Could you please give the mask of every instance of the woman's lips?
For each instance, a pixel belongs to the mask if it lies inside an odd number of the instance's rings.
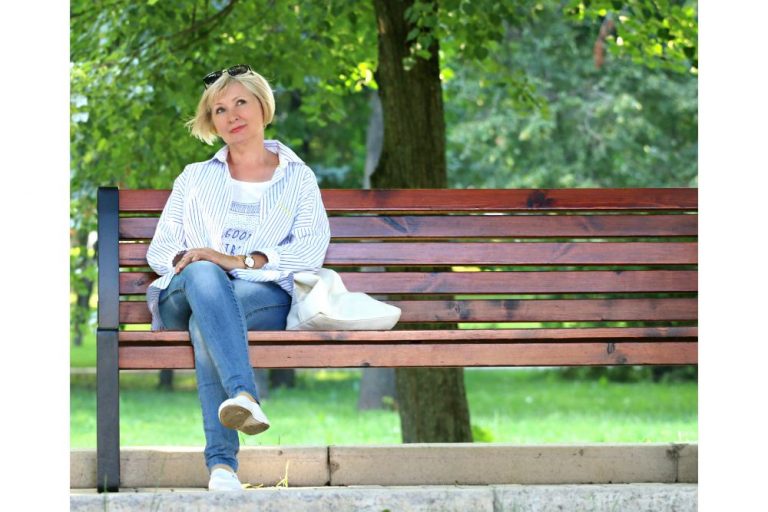
[[[237,127],[230,130],[230,133],[237,133],[242,130],[245,126],[246,125],[242,125],[242,126]]]

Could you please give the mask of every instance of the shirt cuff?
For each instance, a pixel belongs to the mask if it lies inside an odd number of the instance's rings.
[[[254,252],[263,254],[267,259],[267,263],[260,269],[267,270],[277,270],[279,267],[280,259],[279,255],[277,251],[273,249],[256,249]]]

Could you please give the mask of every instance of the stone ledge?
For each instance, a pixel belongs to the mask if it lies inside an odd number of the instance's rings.
[[[121,449],[121,487],[206,487],[209,477],[202,450],[198,448],[176,447],[137,447]],[[242,447],[238,458],[240,466],[238,472],[241,482],[273,486],[287,477],[289,485],[298,487],[327,485],[329,481],[327,447]],[[96,488],[96,450],[72,450],[70,462],[70,488]]]
[[[75,493],[70,496],[70,511],[93,512],[107,510],[118,512],[153,510],[167,512],[195,510],[200,512],[254,510],[273,512],[289,510],[293,512],[315,511],[350,512],[361,510],[417,512],[445,511],[530,512],[551,512],[566,510],[577,512],[604,512],[620,510],[624,512],[696,512],[698,503],[696,484],[618,484],[614,485],[579,485],[539,486],[506,485],[484,486],[424,486],[390,487],[374,486],[348,487],[265,488],[236,493],[211,493],[198,489],[162,489],[154,491],[123,489],[122,493],[97,495],[95,491]]]
[[[503,444],[419,444],[387,446],[345,447],[330,446],[331,485],[355,485],[376,484],[380,485],[513,484],[579,484],[602,483],[637,483],[646,482],[673,483],[677,481],[678,451],[667,444],[619,445],[558,445],[526,446]]]
[[[241,482],[273,487],[286,476],[290,487],[353,485],[436,485],[545,484],[656,483],[697,483],[698,445],[662,444],[608,444],[523,446],[497,443],[457,443],[453,444],[428,444],[295,447],[243,447],[239,455]],[[205,488],[208,477],[201,449],[178,447],[138,447],[121,449],[121,486],[135,488],[178,487]],[[70,462],[70,488],[94,488],[96,484],[96,450],[72,450]]]

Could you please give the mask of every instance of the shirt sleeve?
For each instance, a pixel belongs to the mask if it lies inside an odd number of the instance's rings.
[[[157,227],[147,252],[147,261],[150,267],[159,275],[164,275],[174,270],[173,259],[179,251],[185,249],[183,223],[184,197],[187,180],[187,173],[183,172],[175,179],[172,191],[166,203],[159,219]]]
[[[264,266],[254,272],[272,270],[284,272],[309,271],[319,269],[322,265],[330,240],[330,226],[317,181],[313,173],[308,168],[306,174],[301,183],[301,191],[298,203],[298,211],[290,234],[285,240],[275,247],[259,247],[254,250],[262,253],[267,257],[268,261]],[[243,270],[237,269],[233,273],[239,276]]]

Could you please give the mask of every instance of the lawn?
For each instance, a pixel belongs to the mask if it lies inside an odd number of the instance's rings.
[[[465,379],[475,440],[521,444],[554,443],[697,442],[697,384],[693,382],[654,383],[650,382],[619,383],[602,380],[573,381],[560,379],[558,370],[465,369]],[[377,444],[400,442],[399,416],[395,410],[359,412],[356,408],[361,370],[299,370],[295,389],[273,389],[263,405],[274,426],[259,436],[240,436],[243,446],[280,445]],[[121,372],[120,437],[122,446],[172,445],[203,446],[202,422],[193,375],[177,375],[173,392],[156,391],[157,375]],[[70,432],[71,448],[95,448],[95,375],[73,375],[71,379]]]

